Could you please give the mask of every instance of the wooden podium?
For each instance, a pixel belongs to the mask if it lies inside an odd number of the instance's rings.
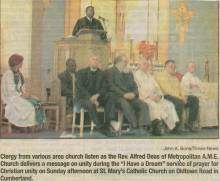
[[[111,48],[110,41],[101,39],[100,35],[106,32],[102,30],[95,30],[83,29],[76,35],[78,36],[74,37],[63,38],[55,42],[54,60],[53,67],[53,77],[51,91],[51,101],[57,102],[58,101],[59,93],[60,93],[59,89],[60,89],[58,81],[58,75],[65,70],[66,66],[66,62],[67,58],[73,58],[76,60],[77,68],[78,70],[82,68],[84,68],[88,66],[88,56],[93,53],[93,54],[97,55],[100,61],[101,65],[103,69],[107,68],[108,64],[111,54]]]

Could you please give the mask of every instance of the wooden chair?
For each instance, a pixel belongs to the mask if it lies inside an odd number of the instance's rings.
[[[86,127],[90,127],[90,137],[93,133],[93,132],[95,125],[93,121],[91,119],[91,121],[89,125],[84,125],[85,119],[84,121],[85,116],[85,112],[87,112],[84,108],[80,108],[76,106],[74,106],[73,120],[72,127],[72,134],[74,134],[76,128],[79,128],[80,130],[80,137],[83,137],[84,132],[84,128]],[[123,119],[123,113],[119,110],[117,111],[118,115],[119,129],[119,131],[118,132],[120,136],[122,132],[122,126],[124,126]],[[97,110],[97,112],[102,113],[104,113],[104,117],[105,119],[105,115],[104,108],[100,107]],[[76,124],[76,114],[79,113],[80,115],[80,120],[79,124]]]
[[[85,113],[86,112],[87,112],[84,108],[80,108],[76,106],[74,106],[73,116],[72,129],[72,134],[74,134],[76,128],[79,128],[80,130],[80,137],[83,137],[84,132],[84,128],[86,127],[90,127],[90,137],[93,133],[93,132],[95,125],[93,121],[91,120],[90,124],[88,125],[84,125],[85,119],[84,121]],[[79,113],[80,115],[80,123],[78,124],[76,124],[76,114]],[[104,108],[100,107],[98,109],[97,107],[97,112],[105,113],[104,112]],[[105,118],[105,115],[104,116]]]
[[[2,127],[6,125],[7,127],[7,134],[11,134],[12,132],[12,125],[7,119],[6,117],[5,119],[5,109],[6,105],[1,101],[1,105],[0,110],[1,108],[0,113],[0,136],[2,133]]]
[[[61,129],[61,130],[65,130],[66,126],[66,118],[67,120],[66,113],[66,97],[62,96],[61,95],[61,91],[60,80],[57,78],[55,78],[52,82],[52,87],[51,92],[50,101],[58,104],[59,108],[59,118],[60,122],[59,120],[58,130]]]
[[[49,123],[50,124],[56,125],[54,126],[56,131],[60,130],[59,129],[59,105],[55,103],[45,103],[43,104],[42,105],[43,110],[44,108],[45,113],[48,111],[54,111],[55,115],[55,121],[49,120],[51,121],[47,123],[47,128],[49,127]]]

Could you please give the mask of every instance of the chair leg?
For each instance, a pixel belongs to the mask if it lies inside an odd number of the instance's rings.
[[[121,135],[122,130],[123,118],[123,114],[119,109],[118,114],[118,121],[120,126],[119,131],[119,135]]]
[[[76,118],[76,114],[77,113],[73,112],[73,116],[72,129],[72,134],[74,134],[75,130],[75,124]]]
[[[81,108],[80,113],[80,137],[83,137],[84,125],[84,109]]]
[[[12,132],[12,128],[11,123],[8,123],[8,131],[7,129],[8,134],[11,134]]]
[[[201,129],[200,114],[200,108],[199,110],[199,114],[198,112],[197,119],[196,120],[198,129]]]
[[[49,124],[47,120],[44,124],[43,122],[43,129],[49,130]]]
[[[57,132],[59,129],[59,108],[56,108],[56,128],[55,128]]]
[[[93,134],[94,127],[95,125],[93,121],[91,121],[90,136]]]

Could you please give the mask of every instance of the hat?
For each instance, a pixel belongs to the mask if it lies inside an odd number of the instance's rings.
[[[21,63],[22,61],[23,63],[23,59],[24,59],[22,55],[16,54],[14,54],[10,56],[8,63],[10,67],[13,67]]]

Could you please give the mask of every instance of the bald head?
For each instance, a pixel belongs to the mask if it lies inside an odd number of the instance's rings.
[[[188,72],[193,73],[196,71],[196,64],[191,62],[191,63],[188,64],[188,69],[187,67]]]
[[[148,72],[152,70],[152,67],[151,62],[146,60],[147,59],[142,58],[140,60],[139,58],[138,65],[139,69],[145,72]]]
[[[99,67],[100,63],[97,55],[94,54],[90,54],[88,58],[89,62],[89,66],[94,69],[97,69]]]

